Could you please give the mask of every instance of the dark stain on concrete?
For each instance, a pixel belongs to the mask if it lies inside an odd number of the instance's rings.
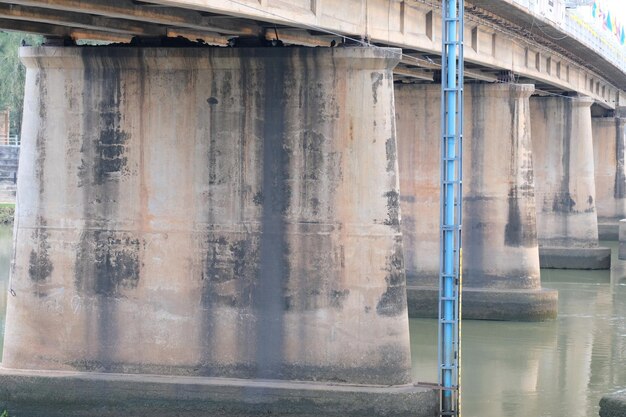
[[[48,241],[49,236],[46,230],[46,221],[40,217],[38,220],[39,227],[35,229],[32,235],[32,238],[35,243],[34,248],[30,251],[28,272],[31,280],[36,283],[42,283],[49,279],[54,268],[49,255],[49,251],[51,247]]]
[[[110,296],[120,294],[121,289],[132,289],[136,288],[140,279],[140,263],[139,259],[140,247],[140,243],[139,239],[126,236],[122,237],[107,236],[106,240],[100,239],[96,240],[95,255],[95,276],[96,280],[94,289],[96,294]]]
[[[573,200],[569,191],[561,191],[563,192],[555,194],[553,199],[552,210],[556,212],[566,213],[575,212],[574,206],[575,207],[577,203]]]
[[[392,227],[399,232],[400,207],[399,194],[396,190],[392,190],[385,193],[384,195],[387,199],[387,219],[385,219],[384,224]]]
[[[257,267],[258,259],[257,244],[253,238],[230,241],[229,239],[223,236],[215,236],[210,234],[207,243],[205,264],[202,273],[202,303],[205,308],[216,306],[224,306],[242,308],[247,308],[251,306],[252,298],[252,290],[258,271]]]
[[[343,305],[345,301],[350,293],[348,289],[342,290],[332,290],[330,293],[330,306],[337,310],[343,310]]]
[[[302,135],[302,144],[304,160],[304,170],[303,175],[305,180],[322,180],[325,173],[324,170],[324,157],[325,139],[324,135],[308,130]]]
[[[208,114],[210,131],[209,140],[208,165],[209,186],[224,183],[224,181],[219,174],[221,166],[220,167],[221,153],[220,145],[218,142],[219,134],[215,129],[218,124],[220,107],[216,105],[217,103],[212,103],[210,99],[214,99],[217,102],[218,88],[215,78],[211,82],[211,92],[212,96],[207,101],[209,105],[209,116]]]
[[[214,97],[211,97],[207,99],[207,103],[210,105],[215,105],[219,103],[218,99]]]
[[[402,249],[401,237],[397,237],[392,254],[387,259],[385,270],[387,273],[385,279],[387,286],[386,290],[382,295],[377,304],[376,309],[378,315],[391,317],[397,316],[405,312],[406,308],[406,289],[404,265],[404,261]]]
[[[114,127],[115,123],[119,123],[119,112],[117,115],[113,114],[103,115],[106,127],[101,131],[99,140],[96,146],[98,157],[95,161],[95,179],[98,184],[102,184],[109,179],[111,175],[120,174],[127,164],[127,158],[125,155],[125,144],[127,136],[124,132],[120,131],[119,127]]]
[[[519,195],[517,187],[512,187],[508,196],[508,216],[507,223],[505,227],[505,245],[512,247],[534,247],[537,243],[537,236],[535,227],[535,223],[532,218],[532,213],[527,213],[523,217],[518,200],[523,197]]]
[[[536,224],[533,212],[529,213],[527,209],[529,198],[534,198],[534,183],[532,161],[530,159],[531,151],[525,148],[531,146],[525,142],[526,137],[520,137],[520,116],[519,99],[511,96],[508,101],[511,120],[511,131],[510,135],[511,149],[509,167],[509,178],[515,183],[511,185],[508,195],[508,210],[507,223],[505,227],[505,245],[512,247],[534,247],[537,243]],[[521,182],[517,181],[521,176]]]
[[[572,111],[572,104],[570,100],[560,100],[561,105],[565,108],[561,109],[565,113],[564,130],[562,137],[562,160],[563,174],[561,181],[559,193],[554,197],[553,201],[552,210],[556,212],[566,213],[575,212],[576,201],[572,197],[569,187],[571,176],[570,172],[571,168],[570,162],[571,158],[571,142],[570,138],[573,132]]]
[[[374,72],[371,74],[372,88],[372,92],[375,105],[378,101],[378,91],[382,85],[383,80],[384,78],[384,74],[379,72]]]
[[[118,297],[123,296],[125,291],[135,289],[140,281],[141,264],[140,255],[143,243],[139,237],[127,232],[117,232],[102,230],[98,231],[85,231],[81,237],[81,244],[76,261],[76,269],[75,284],[78,290],[88,295],[94,295],[106,297]]]
[[[321,204],[319,199],[315,197],[314,197],[310,199],[310,204],[314,216],[318,216],[320,213],[320,206]]]
[[[475,190],[483,189],[484,169],[484,164],[482,159],[485,154],[485,121],[486,117],[491,117],[485,114],[485,108],[484,95],[480,92],[484,87],[480,84],[472,84],[471,87],[472,118],[473,118],[471,137],[469,144],[471,147],[471,160],[468,161],[473,171],[471,179],[468,178],[468,192],[470,182]],[[468,216],[467,220],[472,220]]]
[[[287,98],[294,93],[288,83],[290,72],[295,70],[288,65],[275,65],[266,62],[263,69],[264,109],[262,130],[263,146],[263,170],[262,187],[265,197],[261,219],[260,251],[258,276],[253,295],[254,307],[257,317],[256,349],[257,377],[262,378],[280,377],[283,358],[283,318],[285,306],[285,288],[290,272],[288,255],[289,249],[286,239],[286,217],[291,198],[290,175],[291,150],[289,140],[286,136],[286,115]],[[307,84],[308,78],[302,81]]]
[[[386,152],[387,166],[386,168],[387,172],[395,172],[395,168],[396,164],[397,156],[396,140],[393,137],[386,140],[385,144]]]
[[[112,69],[105,71],[94,70],[87,67],[85,71],[85,84],[98,83],[99,91],[94,93],[94,97],[100,98],[98,102],[88,104],[97,106],[97,136],[94,143],[84,143],[81,152],[87,154],[93,152],[93,156],[87,155],[88,160],[83,160],[79,172],[80,184],[84,185],[86,178],[90,178],[94,185],[102,185],[111,180],[115,181],[125,170],[127,163],[125,153],[128,136],[121,128],[121,116],[120,106],[122,95],[119,69]],[[84,112],[88,113],[92,110],[87,107]],[[93,171],[92,176],[87,173],[88,169]]]
[[[253,203],[258,206],[262,205],[264,201],[264,197],[261,191],[259,191],[255,193],[253,197]]]
[[[39,197],[40,201],[44,197],[45,189],[45,174],[44,174],[46,158],[46,142],[45,133],[47,132],[48,116],[47,104],[44,100],[48,97],[47,88],[47,78],[45,70],[40,70],[37,74],[36,83],[39,88],[39,96],[41,99],[39,103],[39,119],[40,125],[37,131],[36,142],[36,152],[37,156],[35,168],[35,177],[37,181],[39,189]]]

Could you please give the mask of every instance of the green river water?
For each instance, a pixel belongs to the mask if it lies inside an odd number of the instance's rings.
[[[559,315],[557,320],[543,323],[522,323],[475,321],[464,321],[462,328],[462,379],[463,417],[589,417],[598,415],[598,402],[604,394],[626,387],[626,262],[617,261],[616,242],[603,242],[614,250],[612,271],[586,271],[542,270],[543,286],[559,290]],[[435,320],[411,319],[410,324],[414,377],[421,382],[436,382],[436,349],[437,327]],[[12,232],[9,227],[0,227],[0,354],[2,346]]]

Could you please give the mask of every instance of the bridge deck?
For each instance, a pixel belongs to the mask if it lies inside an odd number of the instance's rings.
[[[183,37],[225,47],[233,37],[260,36],[273,41],[277,36],[283,43],[312,46],[323,46],[340,43],[346,37],[403,48],[405,56],[395,73],[398,78],[431,83],[440,67],[439,60],[441,48],[439,2],[432,0],[290,0],[155,0],[148,2],[125,0],[12,0],[0,2],[0,25],[3,29],[39,33],[46,36],[126,42],[134,36],[153,37]],[[468,0],[466,34],[468,46],[466,54],[467,78],[486,82],[513,81],[536,83],[539,92],[575,92],[590,96],[601,106],[609,109],[626,104],[626,63],[620,54],[624,51],[597,47],[581,38],[584,31],[566,12],[564,22],[556,23],[527,8],[518,0]],[[581,33],[573,33],[573,26]]]

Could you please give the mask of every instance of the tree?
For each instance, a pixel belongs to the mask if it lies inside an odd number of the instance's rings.
[[[42,39],[40,36],[13,32],[0,32],[0,110],[9,108],[10,112],[11,134],[19,134],[21,128],[23,105],[25,78],[25,68],[21,63],[18,56],[18,51],[23,42],[30,45],[38,45],[42,43]]]

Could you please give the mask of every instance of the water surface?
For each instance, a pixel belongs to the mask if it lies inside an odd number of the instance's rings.
[[[463,417],[584,417],[598,416],[599,401],[602,396],[619,388],[626,388],[626,262],[617,261],[616,242],[602,242],[614,249],[612,271],[590,271],[542,270],[543,287],[557,289],[559,293],[559,311],[557,320],[543,323],[520,323],[477,321],[464,321],[462,327],[462,405]],[[437,329],[436,320],[410,320],[414,376],[420,381],[433,381],[437,379],[436,358],[436,345]]]
[[[0,226],[0,361],[2,356],[5,317],[6,305],[8,290],[8,280],[10,263],[12,252],[12,226]]]

